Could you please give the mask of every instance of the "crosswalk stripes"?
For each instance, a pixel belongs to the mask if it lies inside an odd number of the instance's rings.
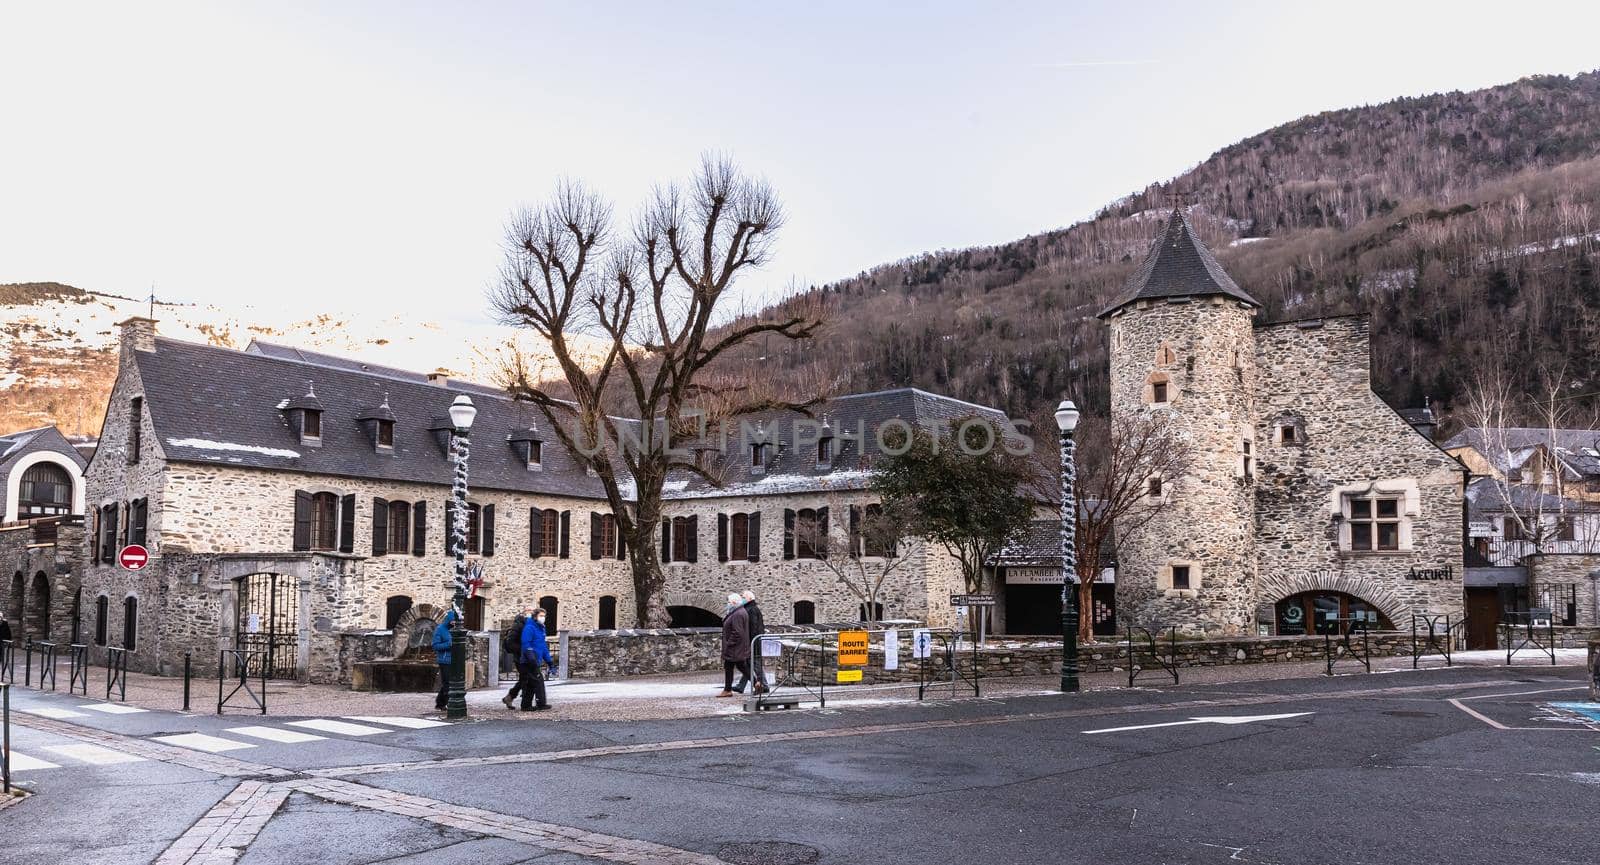
[[[274,742],[294,744],[325,740],[326,737],[296,731],[264,726],[246,726],[242,727],[230,728],[225,732],[242,735]]]
[[[59,764],[36,758],[14,751],[10,752],[10,767],[13,772],[60,768]]]
[[[422,718],[406,717],[362,716],[346,716],[349,720],[388,725],[411,729],[422,729],[451,726],[448,722]]]
[[[76,743],[74,744],[44,746],[44,750],[79,761],[93,765],[109,765],[143,761],[145,758],[89,743]]]
[[[382,728],[329,719],[310,719],[306,720],[287,722],[292,726],[351,736],[364,736],[373,735],[390,731]]]
[[[148,710],[139,707],[123,704],[101,703],[84,704],[78,707],[108,714],[127,714],[148,712]]]
[[[252,744],[199,733],[156,736],[152,738],[156,741],[210,753],[215,753],[257,747]]]
[[[84,713],[52,707],[39,706],[37,707],[19,707],[18,711],[53,719],[61,720],[72,718],[85,717]]]

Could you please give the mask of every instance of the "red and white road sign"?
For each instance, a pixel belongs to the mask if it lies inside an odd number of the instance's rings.
[[[147,565],[149,560],[149,553],[143,545],[132,544],[122,548],[117,559],[122,568],[133,571],[141,569]]]

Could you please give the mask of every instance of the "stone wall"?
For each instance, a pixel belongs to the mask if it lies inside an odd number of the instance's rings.
[[[75,608],[84,526],[75,517],[54,523],[55,540],[39,542],[35,522],[23,522],[0,527],[0,607],[18,645],[29,639],[54,642],[63,648],[74,640],[74,621],[82,621],[82,611]],[[41,575],[46,589],[47,603],[41,606],[37,589]],[[78,638],[85,641],[88,637],[80,632]]]
[[[1311,590],[1345,592],[1375,605],[1398,627],[1406,626],[1413,611],[1462,617],[1462,468],[1406,422],[1370,390],[1368,319],[1361,316],[1275,324],[1256,330],[1260,379],[1256,421],[1258,468],[1256,485],[1259,550],[1259,602],[1269,618],[1271,605],[1290,595]],[[1341,493],[1364,490],[1375,482],[1380,490],[1404,494],[1399,552],[1349,551]],[[1289,424],[1297,429],[1293,443],[1280,442],[1277,428]],[[1449,567],[1449,579],[1413,579],[1413,570],[1435,576]]]
[[[1111,316],[1110,403],[1115,416],[1128,416],[1149,412],[1166,413],[1192,452],[1190,468],[1183,478],[1165,478],[1166,505],[1137,533],[1118,527],[1116,593],[1119,618],[1141,624],[1160,622],[1190,632],[1223,635],[1252,633],[1256,616],[1254,499],[1250,485],[1242,476],[1242,442],[1252,434],[1255,353],[1250,308],[1220,297],[1177,303],[1142,301]],[[1174,562],[1190,567],[1192,589],[1172,589],[1163,578]],[[1169,405],[1152,407],[1146,399],[1152,376],[1166,377]]]
[[[609,678],[682,672],[721,670],[721,628],[675,628],[602,631],[564,631],[560,633],[558,653],[563,677],[581,678]]]
[[[1555,584],[1576,584],[1576,625],[1581,626],[1600,626],[1600,612],[1596,612],[1600,593],[1600,554],[1564,553],[1531,555],[1527,560],[1530,597],[1534,606],[1544,606],[1540,588]]]

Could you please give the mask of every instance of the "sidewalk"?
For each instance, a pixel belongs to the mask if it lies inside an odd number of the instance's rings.
[[[745,710],[743,698],[715,698],[723,683],[717,671],[605,680],[555,681],[547,685],[552,712],[524,713],[506,710],[500,700],[512,683],[506,680],[499,689],[479,689],[466,694],[470,715],[477,719],[608,721],[677,719],[740,714]],[[431,693],[388,693],[358,692],[339,686],[267,680],[268,716],[283,717],[405,716],[438,718]],[[1181,685],[1206,685],[1316,677],[1326,673],[1322,662],[1180,667]],[[182,711],[182,679],[127,673],[126,702],[141,708]],[[915,684],[827,688],[827,709],[917,702]],[[1058,676],[983,679],[980,696],[988,700],[1054,693],[1060,687]],[[214,714],[218,700],[216,678],[192,680],[190,712],[198,714]],[[1504,667],[1504,650],[1454,652],[1453,666]],[[1127,672],[1089,673],[1080,678],[1085,691],[1127,687]],[[1517,654],[1512,667],[1530,672],[1551,667],[1548,656],[1526,651]],[[76,698],[98,701],[105,699],[105,668],[91,667],[88,692]],[[1373,658],[1373,674],[1413,669],[1410,657]],[[1557,649],[1558,666],[1580,666],[1586,663],[1586,649]],[[256,713],[242,693],[229,703],[227,715],[247,717]],[[1140,675],[1139,687],[1171,686],[1170,679],[1157,669]],[[1347,660],[1336,666],[1335,675],[1366,675],[1359,663]],[[58,671],[56,694],[68,696],[68,667],[64,662]],[[1444,668],[1444,658],[1436,655],[1419,659],[1420,669]],[[934,688],[928,700],[951,700],[948,689]],[[815,708],[815,702],[802,704],[802,708]],[[956,699],[972,699],[970,692]]]

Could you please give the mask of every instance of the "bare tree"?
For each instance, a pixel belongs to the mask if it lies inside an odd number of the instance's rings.
[[[795,521],[794,536],[797,550],[816,551],[820,563],[861,602],[864,622],[877,622],[882,590],[887,579],[910,561],[904,540],[913,534],[912,517],[893,505],[849,503],[839,496],[829,496],[827,513],[839,515],[844,521],[843,527],[835,528],[816,518],[802,517]],[[842,530],[847,543],[842,549],[832,541]]]
[[[816,399],[790,400],[759,388],[755,376],[745,376],[746,387],[708,387],[707,382],[724,354],[760,336],[794,340],[811,337],[822,323],[818,309],[797,303],[779,304],[764,317],[734,315],[736,282],[748,271],[767,263],[783,214],[777,195],[766,183],[743,176],[730,160],[707,157],[687,185],[658,188],[626,237],[612,237],[612,207],[577,183],[563,183],[547,205],[520,213],[508,224],[505,263],[490,302],[503,322],[530,329],[549,342],[568,399],[558,399],[518,356],[504,369],[504,383],[512,396],[533,402],[570,454],[597,477],[628,546],[639,623],[659,627],[669,622],[654,531],[661,517],[663,483],[671,472],[685,472],[716,481],[675,443],[704,431],[704,417],[733,418],[758,411],[784,408],[802,410]],[[574,334],[596,335],[604,347],[599,363],[585,364]],[[638,420],[612,422],[607,411],[617,411]]]
[[[1161,412],[1123,414],[1112,419],[1086,418],[1079,424],[1077,438],[1084,445],[1079,451],[1079,473],[1075,489],[1079,635],[1080,641],[1092,640],[1093,585],[1102,573],[1103,562],[1115,542],[1126,542],[1144,531],[1152,519],[1169,505],[1171,486],[1180,482],[1192,464],[1193,448]]]

